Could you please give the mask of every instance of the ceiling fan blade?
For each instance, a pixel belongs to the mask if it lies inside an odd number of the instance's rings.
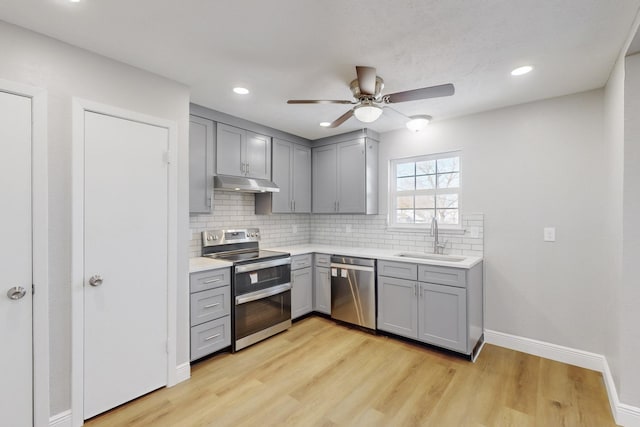
[[[356,70],[358,79],[358,83],[360,88],[360,93],[366,95],[375,95],[376,81],[376,68],[372,67],[364,66],[356,66]]]
[[[330,128],[335,128],[337,127],[353,116],[353,115],[355,108],[348,111],[330,124],[330,125],[326,127]]]
[[[441,85],[416,89],[387,95],[383,96],[386,103],[395,103],[434,98],[448,96],[452,96],[455,92],[454,84],[444,84]]]
[[[354,101],[342,100],[288,100],[287,103],[290,104],[352,104],[356,103]]]

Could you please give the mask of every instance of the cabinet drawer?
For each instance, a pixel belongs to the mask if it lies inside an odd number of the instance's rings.
[[[231,340],[230,315],[225,317],[202,324],[191,328],[191,355],[190,360],[192,361],[224,348],[230,346]]]
[[[230,268],[224,268],[220,269],[210,270],[190,274],[190,292],[192,293],[224,286],[230,285]]]
[[[331,255],[327,254],[315,254],[315,264],[316,266],[325,267],[330,267],[331,260]]]
[[[378,263],[378,274],[383,276],[392,277],[410,280],[415,280],[418,278],[417,269],[417,265],[408,263],[379,260]]]
[[[312,254],[306,254],[302,255],[298,255],[293,257],[292,258],[291,270],[295,270],[303,268],[310,267],[312,264]]]
[[[466,270],[454,268],[426,265],[420,265],[418,268],[418,281],[460,287],[466,287]]]
[[[231,299],[229,286],[224,287],[217,288],[191,294],[190,299],[190,304],[191,314],[190,318],[192,327],[230,314],[230,307]]]

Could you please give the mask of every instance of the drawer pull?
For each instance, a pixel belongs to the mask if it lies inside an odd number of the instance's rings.
[[[215,303],[213,304],[209,304],[204,306],[204,308],[210,308],[215,307],[221,304],[219,303]]]
[[[217,279],[213,279],[205,281],[202,283],[206,284],[218,282],[222,279],[218,278]]]
[[[218,334],[211,336],[207,338],[206,337],[204,341],[208,341],[210,340],[221,336],[221,334]]]

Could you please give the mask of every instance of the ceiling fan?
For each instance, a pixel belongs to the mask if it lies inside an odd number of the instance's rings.
[[[379,118],[383,110],[380,104],[393,104],[402,102],[449,96],[456,92],[453,84],[446,84],[416,89],[384,95],[381,93],[384,87],[384,82],[382,78],[376,75],[376,68],[367,66],[356,66],[357,79],[352,80],[349,86],[355,100],[288,100],[287,104],[355,104],[355,106],[327,126],[333,128],[337,127],[353,116],[362,122],[369,123],[373,122]]]

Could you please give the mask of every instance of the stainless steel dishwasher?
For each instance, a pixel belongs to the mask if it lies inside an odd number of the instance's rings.
[[[376,329],[376,289],[375,282],[376,274],[375,270],[376,261],[372,259],[355,258],[338,256],[333,255],[331,259],[331,318],[371,329]]]

